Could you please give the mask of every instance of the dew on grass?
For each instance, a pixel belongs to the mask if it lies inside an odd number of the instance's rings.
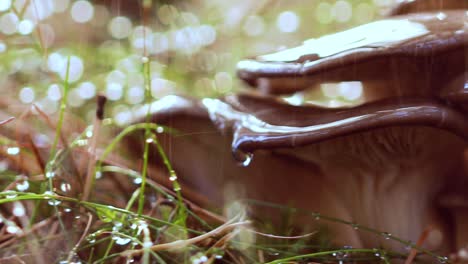
[[[95,179],[101,179],[102,177],[102,172],[100,171],[96,171],[95,174]]]
[[[15,202],[13,206],[12,214],[17,217],[21,217],[25,215],[26,211],[23,205],[19,202]]]
[[[153,246],[153,242],[149,241],[147,241],[143,243],[143,248],[151,248]]]
[[[392,235],[390,233],[386,232],[382,232],[381,234],[386,240],[390,239]]]
[[[4,191],[3,193],[7,199],[12,199],[17,197],[17,193],[16,192],[11,190],[6,190],[8,191]]]
[[[54,178],[56,174],[54,174],[56,173],[52,171],[48,171],[45,173],[45,177],[49,179]]]
[[[22,232],[22,231],[18,226],[14,225],[8,225],[6,229],[7,232],[11,234],[21,234]]]
[[[142,183],[142,177],[136,177],[133,181],[133,183],[138,185]]]
[[[449,258],[445,256],[441,256],[439,257],[438,258],[439,262],[443,264],[447,263],[449,259],[447,259]]]
[[[66,182],[62,183],[61,182],[60,189],[63,192],[67,192],[71,190],[71,184],[69,183],[64,183]]]
[[[48,204],[52,206],[57,206],[61,204],[61,201],[59,200],[54,199],[50,199],[49,201],[48,199]]]
[[[29,186],[29,182],[26,180],[22,181],[21,181],[16,184],[16,189],[21,192],[23,192],[27,190],[28,190]]]
[[[158,126],[156,130],[156,132],[161,134],[162,133],[164,132],[164,127],[160,126]]]
[[[146,139],[146,143],[148,143],[149,144],[154,142],[154,138],[152,137],[150,137]]]
[[[314,212],[313,211],[312,216],[315,220],[320,220],[321,216],[320,213],[316,212]]]
[[[8,147],[7,150],[7,154],[10,155],[15,156],[13,155],[18,155],[20,152],[20,148],[18,147]]]

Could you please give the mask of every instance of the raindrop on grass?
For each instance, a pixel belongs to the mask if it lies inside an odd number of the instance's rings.
[[[71,189],[71,184],[67,183],[62,183],[60,186],[61,191],[66,192],[70,191]]]
[[[29,186],[29,182],[26,180],[19,182],[16,184],[16,188],[17,190],[22,192],[28,190]]]
[[[8,191],[4,191],[3,193],[7,199],[12,199],[17,197],[17,193],[16,192],[11,190],[6,190]]]
[[[387,240],[390,239],[392,235],[391,234],[387,232],[384,232],[380,234]]]
[[[315,212],[313,213],[312,214],[312,215],[315,220],[320,220],[321,216],[320,213]]]
[[[7,148],[7,154],[12,155],[18,155],[20,152],[20,148],[16,147],[11,147]]]
[[[153,242],[149,241],[147,241],[143,243],[143,248],[149,248],[153,246]]]
[[[171,169],[170,174],[169,180],[172,181],[176,181],[178,178],[174,170],[172,170]]]
[[[133,181],[133,183],[138,185],[142,183],[142,178],[140,177],[136,177]]]
[[[49,201],[48,199],[48,204],[52,206],[57,206],[62,203],[61,202],[60,200],[50,199]]]
[[[47,171],[45,174],[45,177],[49,179],[52,178],[56,177],[55,176],[55,172],[51,171]]]
[[[123,237],[116,235],[115,234],[112,238],[118,246],[119,245],[125,245],[131,242],[132,239],[131,238]]]
[[[441,257],[438,257],[439,262],[444,264],[448,262],[449,258],[448,260],[448,257],[444,256],[439,256]]]

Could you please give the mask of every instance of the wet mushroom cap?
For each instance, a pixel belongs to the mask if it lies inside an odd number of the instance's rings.
[[[232,144],[232,152],[253,152],[260,149],[291,148],[302,146],[352,134],[384,127],[401,126],[427,126],[446,130],[464,139],[468,139],[468,119],[464,113],[437,100],[422,98],[393,98],[365,104],[351,108],[327,108],[311,106],[296,106],[288,104],[274,97],[242,94],[227,97],[223,99],[214,99],[206,98],[201,101],[178,96],[168,96],[153,104],[151,108],[154,113],[152,121],[169,125],[172,119],[176,119],[183,116],[195,120],[207,120],[213,123],[221,133],[228,133],[233,135]],[[138,121],[143,121],[147,108],[143,108],[136,116]]]
[[[405,95],[432,96],[437,95],[440,89],[453,80],[464,74],[466,66],[468,35],[466,20],[466,12],[461,10],[441,13],[431,13],[413,14],[391,18],[366,24],[349,30],[306,41],[302,46],[238,62],[238,76],[248,84],[257,87],[265,93],[276,94],[290,94],[324,83],[354,81],[359,81],[366,85],[371,84],[369,89],[376,89],[375,93],[388,94],[400,96]]]
[[[413,13],[417,13],[431,11],[451,10],[460,9],[468,9],[468,1],[466,0],[417,0],[418,1],[412,0],[402,0],[390,13],[390,15],[399,15]]]

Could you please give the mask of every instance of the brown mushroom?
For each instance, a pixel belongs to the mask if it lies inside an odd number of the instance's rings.
[[[223,100],[209,99],[199,101],[173,96],[164,98],[153,105],[153,121],[173,127],[181,133],[161,135],[160,139],[179,177],[183,182],[205,194],[215,205],[222,206],[226,200],[226,190],[235,186],[235,198],[247,198],[294,206],[330,215],[390,233],[399,237],[415,241],[427,226],[435,226],[444,236],[438,241],[429,241],[426,246],[447,252],[453,245],[455,239],[445,214],[434,205],[437,195],[446,190],[451,183],[461,180],[460,170],[462,152],[468,145],[468,119],[455,109],[432,100],[401,99],[367,104],[351,109],[330,109],[288,105],[274,98],[245,95],[227,97]],[[362,247],[373,247],[384,245],[399,250],[398,245],[384,238],[354,230],[350,226],[331,225],[337,243]],[[302,226],[314,226],[314,220],[299,218],[295,224]],[[154,148],[152,161],[158,155]],[[137,144],[131,143],[134,150]]]
[[[333,216],[386,232],[380,237],[356,230],[349,226],[329,224],[337,243],[361,247],[377,247],[381,245],[402,251],[399,244],[386,239],[390,234],[405,239],[416,241],[425,228],[432,225],[440,236],[434,236],[423,246],[442,252],[453,250],[460,238],[445,211],[438,206],[437,197],[467,186],[463,170],[463,153],[468,146],[468,128],[465,68],[467,33],[464,23],[465,11],[451,11],[443,13],[416,14],[376,22],[309,42],[298,48],[288,50],[239,63],[239,76],[251,85],[260,86],[268,93],[293,93],[324,82],[361,81],[366,85],[368,98],[362,105],[349,108],[324,108],[308,105],[292,105],[276,97],[244,94],[218,99],[205,99],[201,101],[175,96],[166,97],[152,105],[153,122],[173,127],[180,133],[160,135],[160,140],[181,180],[204,194],[218,207],[233,198],[247,198],[294,206]],[[297,217],[295,224],[303,227],[316,225],[312,219]],[[135,120],[143,122],[146,110]],[[152,160],[157,158],[157,149],[152,149]],[[136,145],[132,142],[132,149],[142,152]]]
[[[377,21],[342,32],[307,41],[301,46],[239,62],[238,67],[238,75],[242,80],[266,93],[275,94],[287,94],[315,87],[322,83],[332,82],[359,81],[363,83],[365,97],[370,100],[394,96],[412,95],[434,97],[444,87],[465,73],[468,37],[465,10],[434,13],[414,14]],[[464,81],[457,83],[453,89],[464,90]]]
[[[468,1],[464,0],[421,0],[417,1],[413,0],[403,0],[391,11],[390,15],[399,15],[413,13],[417,13],[431,11],[451,10],[456,9],[468,9]]]

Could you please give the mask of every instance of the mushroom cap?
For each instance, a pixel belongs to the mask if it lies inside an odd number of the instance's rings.
[[[412,0],[400,0],[400,2],[390,13],[390,15],[399,15],[413,13],[432,11],[450,10],[459,9],[468,9],[468,1],[466,0],[417,0],[418,1]]]
[[[380,83],[381,85],[372,88],[375,93],[404,95],[431,96],[437,95],[442,87],[463,75],[466,70],[466,63],[468,39],[468,27],[466,23],[466,11],[459,10],[440,13],[422,13],[395,17],[366,24],[341,32],[306,41],[300,46],[238,62],[238,76],[251,86],[256,86],[264,92],[272,94],[288,94],[307,89],[322,83],[349,81],[360,81],[365,83]]]
[[[287,148],[293,148],[347,135],[384,127],[401,126],[429,126],[449,131],[463,138],[468,140],[468,119],[465,114],[457,109],[433,99],[423,98],[392,98],[364,104],[353,108],[327,108],[312,106],[295,106],[274,97],[245,94],[228,96],[223,99],[212,99],[206,98],[201,101],[179,96],[168,96],[153,104],[152,108],[154,122],[170,125],[171,120],[177,119],[183,116],[193,120],[202,119],[210,121],[223,133],[232,134],[232,153],[247,153],[262,149]],[[136,116],[143,122],[147,107]]]

